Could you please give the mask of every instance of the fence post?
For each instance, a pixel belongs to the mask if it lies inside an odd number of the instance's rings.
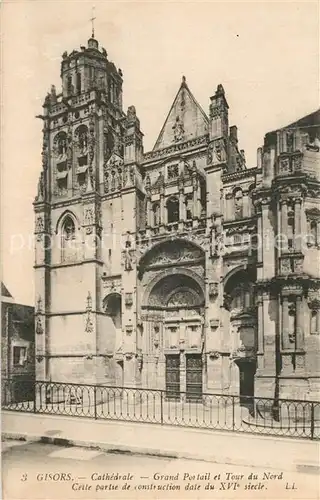
[[[34,382],[34,413],[38,412],[37,411],[37,384],[35,380]]]
[[[97,419],[97,405],[96,390],[97,388],[95,384],[94,389],[94,418]]]
[[[161,424],[163,424],[163,392],[161,389],[161,401],[160,399],[161,407]]]
[[[232,426],[234,432],[235,429],[235,396],[232,395]]]
[[[314,439],[314,404],[315,403],[311,402],[311,425],[310,429],[311,435],[311,439]]]

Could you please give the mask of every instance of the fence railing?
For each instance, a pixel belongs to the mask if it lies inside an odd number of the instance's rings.
[[[296,400],[277,400],[265,398],[205,393],[192,397],[187,393],[159,390],[98,385],[88,385],[38,381],[17,381],[6,379],[2,381],[2,409],[43,414],[83,417],[99,419],[152,423],[211,429],[316,439],[320,439],[320,402]]]

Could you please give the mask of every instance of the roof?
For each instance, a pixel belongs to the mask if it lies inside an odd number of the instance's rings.
[[[204,135],[208,133],[208,118],[199,104],[194,97],[189,88],[184,77],[171,107],[154,147],[153,151],[164,148],[173,144],[196,138]]]

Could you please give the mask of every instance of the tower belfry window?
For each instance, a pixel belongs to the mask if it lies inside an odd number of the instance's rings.
[[[76,78],[76,87],[77,93],[81,93],[81,74],[79,73],[77,73]]]

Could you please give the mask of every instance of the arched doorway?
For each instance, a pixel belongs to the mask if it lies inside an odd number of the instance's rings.
[[[165,371],[164,369],[166,395],[171,398],[180,398],[182,392],[188,401],[200,398],[202,394],[203,382],[203,324],[204,296],[202,287],[191,275],[187,275],[182,270],[170,273],[159,279],[153,287],[148,298],[148,312],[155,312],[162,319],[151,325],[153,332],[153,346],[159,355],[164,357]]]
[[[257,316],[254,301],[254,274],[246,270],[241,269],[230,276],[225,285],[225,308],[227,309],[228,321],[228,328],[231,363],[237,366],[239,372],[238,381],[235,380],[233,367],[233,378],[231,388],[231,392],[240,395],[240,400],[241,404],[251,407],[254,394],[254,378],[256,370],[257,330]]]
[[[105,313],[107,317],[107,329],[109,330],[104,333],[110,337],[110,338],[115,337],[115,362],[116,360],[115,369],[115,377],[116,385],[122,387],[124,384],[124,369],[123,364],[122,341],[122,306],[121,295],[118,293],[111,293],[105,297],[103,304],[103,308]]]

